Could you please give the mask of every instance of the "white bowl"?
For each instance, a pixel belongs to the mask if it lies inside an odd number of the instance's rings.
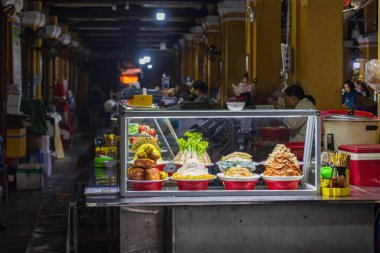
[[[226,102],[227,108],[231,111],[239,111],[243,110],[245,106],[245,102]]]

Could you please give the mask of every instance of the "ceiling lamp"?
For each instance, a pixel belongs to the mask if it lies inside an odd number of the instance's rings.
[[[143,59],[145,63],[149,63],[151,61],[151,57],[147,56],[144,56]]]
[[[167,46],[166,42],[160,42],[160,50],[167,50]]]
[[[150,64],[146,67],[149,69],[152,69],[153,66]]]
[[[142,58],[139,59],[139,64],[142,65],[144,65],[146,63],[144,59]]]
[[[158,11],[156,14],[156,20],[161,21],[165,20],[165,13],[162,11]]]
[[[111,6],[112,10],[112,11],[116,11],[117,9],[117,8],[116,4],[112,4],[112,8]]]
[[[129,10],[130,9],[130,5],[128,0],[127,2],[126,0],[124,8],[125,10]]]

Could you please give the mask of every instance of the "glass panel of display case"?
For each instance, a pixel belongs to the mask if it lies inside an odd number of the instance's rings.
[[[289,111],[275,110],[259,111],[255,110],[238,112],[222,111],[180,111],[128,112],[121,119],[121,146],[120,150],[121,166],[120,189],[122,196],[201,196],[224,195],[288,195],[317,194],[319,176],[315,173],[319,163],[320,145],[320,122],[319,113],[315,111]]]

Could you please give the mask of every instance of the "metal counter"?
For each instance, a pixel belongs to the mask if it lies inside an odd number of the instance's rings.
[[[119,210],[120,246],[120,252],[134,252],[140,250],[147,250],[147,252],[212,252],[221,253],[250,252],[257,247],[260,252],[288,252],[353,252],[374,252],[375,228],[378,222],[378,203],[380,203],[380,188],[351,186],[351,197],[327,197],[319,195],[293,196],[223,196],[201,197],[150,197],[120,198],[118,187],[100,188],[86,188],[86,202],[88,207],[104,207],[108,210],[114,207]]]
[[[240,205],[261,204],[265,204],[287,202],[309,202],[332,203],[380,203],[380,188],[374,187],[361,187],[351,186],[351,195],[347,197],[328,197],[320,195],[298,196],[224,196],[202,197],[152,197],[120,198],[118,192],[118,187],[109,187],[107,191],[106,188],[94,188],[86,188],[86,203],[88,207],[103,207],[126,206],[179,206],[184,205],[188,206],[211,205]],[[109,195],[96,195],[101,193],[102,190],[102,194],[107,193]]]

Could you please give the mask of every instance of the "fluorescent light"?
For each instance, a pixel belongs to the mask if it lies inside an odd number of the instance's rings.
[[[162,3],[146,3],[142,4],[142,7],[145,8],[158,8],[162,7],[167,8],[187,8],[202,9],[203,5],[203,3],[195,2],[185,2],[183,1],[179,3],[172,3],[168,2]]]
[[[139,59],[139,64],[142,65],[144,65],[146,63],[144,59],[142,58]]]
[[[146,67],[149,69],[152,69],[153,66],[150,64]]]
[[[167,45],[166,42],[160,42],[160,50],[166,50],[167,49]]]
[[[359,69],[361,65],[360,66],[360,62],[354,62],[353,67],[353,68],[358,69]]]
[[[94,31],[103,30],[108,30],[117,31],[121,29],[118,27],[78,27],[75,29],[80,30],[96,30]]]
[[[165,20],[165,13],[161,11],[160,11],[156,13],[156,18],[158,21],[162,21]]]
[[[151,57],[147,56],[146,55],[143,59],[145,63],[149,63],[151,61]]]

